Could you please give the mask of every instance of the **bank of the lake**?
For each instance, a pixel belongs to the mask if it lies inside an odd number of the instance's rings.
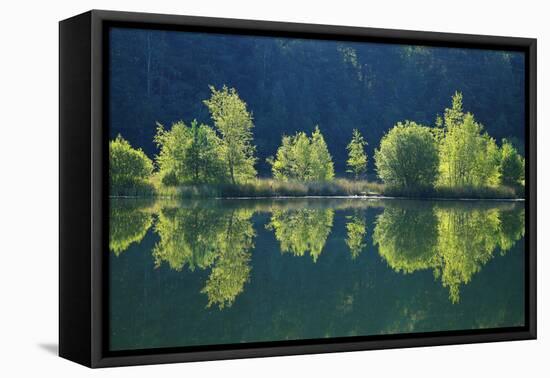
[[[177,198],[282,198],[303,197],[376,197],[399,198],[448,199],[523,199],[525,190],[521,187],[512,188],[508,186],[484,187],[444,187],[407,189],[391,187],[375,181],[359,180],[351,180],[340,178],[325,182],[313,182],[283,181],[271,179],[257,179],[241,184],[199,184],[175,186],[167,186],[162,184],[158,178],[154,177],[140,185],[134,185],[130,188],[111,188],[110,196],[115,197],[154,197]]]

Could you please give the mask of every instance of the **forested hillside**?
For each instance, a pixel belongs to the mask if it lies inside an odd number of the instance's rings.
[[[160,153],[153,140],[157,130],[156,121],[167,126],[181,120],[188,124],[195,118],[199,123],[212,124],[209,111],[203,102],[211,96],[209,86],[235,88],[252,113],[254,125],[253,135],[257,159],[256,169],[261,177],[271,175],[271,168],[265,158],[275,155],[281,142],[281,135],[293,135],[300,131],[311,134],[317,124],[321,128],[333,161],[336,175],[343,176],[346,170],[347,146],[355,128],[368,140],[367,153],[372,156],[383,135],[398,122],[408,120],[427,125],[435,125],[435,114],[441,114],[456,90],[463,94],[464,108],[473,113],[488,133],[498,141],[507,137],[523,155],[524,131],[524,60],[522,54],[493,51],[309,40],[126,29],[113,29],[111,33],[110,80],[110,136],[112,140],[120,133],[135,147],[141,147],[150,158]],[[370,173],[375,169],[372,163],[368,168]]]

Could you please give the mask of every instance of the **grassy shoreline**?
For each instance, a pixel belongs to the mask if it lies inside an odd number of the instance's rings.
[[[447,188],[443,187],[406,190],[386,186],[380,183],[368,181],[356,181],[339,178],[329,182],[313,182],[279,181],[271,179],[256,179],[244,184],[205,184],[178,186],[165,186],[155,177],[150,180],[142,182],[129,188],[111,189],[110,196],[115,197],[157,197],[190,199],[213,198],[278,198],[321,197],[402,198],[427,199],[464,199],[478,200],[482,199],[509,200],[523,198],[523,188],[513,188],[504,186],[494,187],[487,187]]]

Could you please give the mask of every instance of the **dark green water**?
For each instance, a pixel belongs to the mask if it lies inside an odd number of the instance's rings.
[[[187,202],[126,200],[111,200],[110,271],[110,349],[117,350],[356,336],[520,326],[524,324],[524,204],[520,202],[476,202],[342,199],[246,200],[219,200]]]

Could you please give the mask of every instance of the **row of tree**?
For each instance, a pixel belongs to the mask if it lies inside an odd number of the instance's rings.
[[[442,187],[454,188],[475,187],[492,187],[500,185],[518,186],[524,181],[524,159],[510,142],[503,140],[500,148],[476,120],[473,114],[464,112],[462,104],[462,94],[457,92],[452,98],[452,107],[445,109],[443,117],[437,116],[434,127],[424,126],[411,121],[399,122],[381,139],[380,146],[375,150],[374,159],[378,177],[386,184],[394,188],[410,189]],[[234,88],[223,87],[219,90],[211,86],[211,97],[204,102],[210,113],[213,125],[200,124],[195,120],[188,126],[182,121],[173,124],[169,130],[158,122],[154,140],[160,151],[155,161],[162,184],[170,186],[205,183],[223,183],[242,184],[256,177],[255,165],[257,161],[252,130],[254,126],[252,115]],[[335,177],[334,163],[321,130],[316,126],[310,137],[302,131],[290,136],[284,135],[275,156],[267,159],[275,179],[283,181],[319,182],[331,181]],[[124,186],[147,179],[153,173],[153,162],[140,150],[135,150],[119,135],[110,145],[111,161],[110,169],[112,186]],[[367,171],[368,156],[365,149],[367,142],[356,128],[348,145],[347,171],[357,180]]]
[[[476,187],[490,187],[502,184],[516,187],[524,182],[524,159],[510,142],[504,139],[500,148],[496,143],[476,120],[473,114],[464,112],[462,104],[462,94],[457,92],[452,98],[452,107],[445,109],[443,117],[437,117],[435,127],[427,127],[410,121],[399,123],[383,137],[374,157],[378,176],[386,183],[396,187],[409,189],[439,186],[453,188]]]
[[[525,53],[513,51],[432,47],[400,44],[369,43],[219,34],[113,28],[110,38],[110,135],[113,140],[119,132],[136,147],[140,147],[151,157],[158,153],[154,139],[156,120],[169,127],[174,121],[197,119],[198,123],[211,124],[210,116],[201,101],[211,96],[207,84],[220,88],[224,85],[236,88],[254,114],[256,155],[258,159],[255,167],[261,177],[270,176],[271,168],[264,160],[274,154],[281,143],[281,135],[291,135],[300,130],[312,133],[314,125],[319,124],[332,153],[336,172],[341,175],[346,169],[346,147],[353,129],[358,128],[369,143],[368,154],[371,158],[382,137],[397,121],[409,119],[425,125],[432,124],[435,114],[445,108],[455,90],[464,93],[465,107],[474,113],[496,140],[508,138],[518,147],[524,144]],[[368,173],[375,173],[371,164]]]

